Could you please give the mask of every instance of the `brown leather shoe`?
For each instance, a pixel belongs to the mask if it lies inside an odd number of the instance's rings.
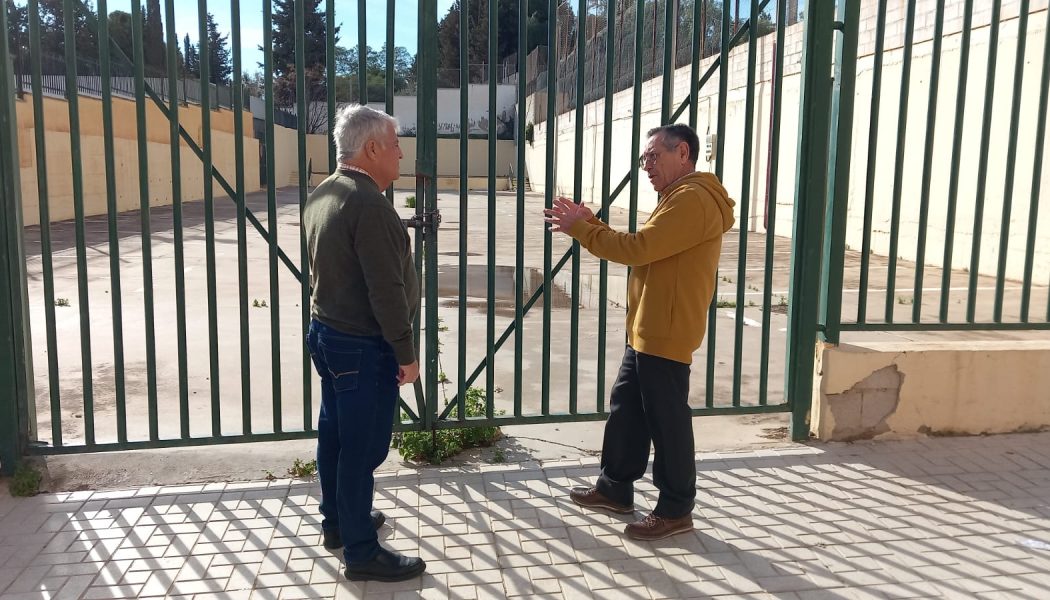
[[[660,540],[678,534],[690,532],[694,529],[691,514],[675,519],[667,519],[650,514],[642,520],[625,526],[625,534],[631,539],[647,541]]]
[[[634,507],[617,503],[603,495],[594,487],[587,488],[581,487],[570,489],[570,497],[574,503],[582,507],[607,510],[619,514],[630,514],[634,512]]]

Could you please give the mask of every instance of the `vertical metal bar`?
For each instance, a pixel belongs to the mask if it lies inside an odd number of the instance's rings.
[[[587,0],[579,0],[576,52],[577,66],[575,119],[574,170],[574,184],[573,199],[577,204],[582,202],[583,142],[586,97],[585,93],[586,62],[585,58],[586,48]],[[576,414],[578,409],[579,343],[579,328],[580,316],[579,312],[581,256],[579,243],[574,238],[571,243],[572,263],[570,328],[569,387],[569,414]]]
[[[327,109],[326,129],[328,153],[328,173],[334,173],[337,165],[336,148],[332,135],[335,120],[336,106],[336,84],[335,23],[335,0],[325,0],[326,10],[325,30],[326,46],[326,91]],[[387,2],[392,6],[394,2]]]
[[[303,343],[301,344],[302,366],[303,419],[304,430],[312,430],[312,364],[309,350],[305,342],[311,318],[311,296],[309,270],[308,249],[304,230],[300,227],[300,268],[302,275],[300,282],[301,298],[301,327]],[[305,68],[305,0],[295,0],[296,95],[297,114],[302,115],[308,119],[308,110]],[[301,214],[306,202],[309,182],[309,174],[307,164],[306,122],[299,119],[297,131],[298,165],[299,176],[298,189],[299,208]]]
[[[892,201],[889,250],[885,305],[885,320],[888,324],[893,322],[895,302],[896,271],[898,256],[899,232],[903,178],[903,168],[909,108],[909,96],[915,24],[916,2],[909,2],[907,7],[900,97],[897,124],[897,139]],[[921,237],[925,232],[918,232]]]
[[[459,246],[459,315],[457,394],[459,419],[464,421],[466,417],[465,403],[467,372],[466,357],[467,343],[466,339],[467,327],[468,246],[469,228],[468,192],[469,96],[469,64],[468,60],[469,42],[468,38],[469,24],[469,5],[461,5],[459,13],[460,87],[460,179]],[[491,360],[487,343],[487,360]],[[487,236],[492,237],[495,232],[490,230]],[[488,362],[490,371],[493,363]],[[486,392],[486,400],[490,396]]]
[[[49,391],[52,433],[52,445],[57,448],[63,446],[56,318],[55,309],[54,274],[53,268],[47,171],[46,132],[44,116],[41,66],[39,0],[29,0],[27,7],[29,27],[32,99],[34,118],[34,133],[41,246],[47,349]]]
[[[912,321],[916,323],[920,322],[923,299],[923,286],[927,231],[929,216],[929,197],[933,164],[933,151],[936,120],[936,109],[939,87],[940,65],[944,15],[944,0],[938,0],[935,17],[930,85],[930,93],[927,112],[926,144],[924,153],[922,183],[921,183],[918,236],[916,258],[916,275],[913,296],[913,310]]]
[[[1047,11],[1048,20],[1044,35],[1044,48],[1042,60],[1042,74],[1040,86],[1040,96],[1033,169],[1026,249],[1026,257],[1023,277],[1021,307],[1020,312],[1022,322],[1028,322],[1030,309],[1036,238],[1041,192],[1041,185],[1044,162],[1045,138],[1046,133],[1048,102],[1050,94],[1050,11]],[[1048,298],[1048,311],[1050,311],[1050,298]]]
[[[606,27],[606,69],[605,73],[606,81],[604,103],[604,116],[602,176],[601,209],[603,218],[609,221],[608,208],[611,203],[610,195],[611,175],[613,102],[616,89],[614,85],[616,58],[616,31],[615,27],[617,10],[616,0],[608,0]],[[597,412],[601,413],[605,412],[606,350],[608,310],[608,261],[601,259],[599,269],[598,358],[597,371]]]
[[[818,308],[818,299],[814,294],[819,288],[822,237],[823,197],[827,190],[827,164],[829,145],[831,82],[828,76],[832,60],[834,7],[832,3],[815,3],[807,6],[805,37],[803,48],[802,83],[800,102],[800,133],[798,147],[799,162],[796,183],[796,194],[789,309],[786,396],[792,407],[791,433],[794,440],[806,439],[809,434],[808,420],[812,394]]]
[[[143,299],[145,318],[145,329],[147,380],[147,395],[150,435],[151,440],[159,439],[157,384],[156,341],[152,259],[152,241],[149,185],[149,166],[144,69],[143,21],[140,4],[132,2],[132,27],[134,62],[139,186],[143,281]]]
[[[832,100],[830,149],[826,215],[824,229],[825,233],[819,317],[824,328],[824,339],[831,344],[839,344],[845,252],[845,244],[850,172],[850,150],[852,146],[853,116],[859,22],[860,0],[849,0],[839,5],[839,20],[843,22],[843,29],[836,42],[834,88]]]
[[[786,2],[777,1],[776,36],[772,80],[772,110],[770,127],[768,179],[766,197],[766,241],[764,267],[762,334],[760,354],[759,405],[765,405],[768,401],[768,390],[772,295],[777,205],[783,88],[784,45],[787,26]]]
[[[741,401],[741,391],[744,314],[744,309],[746,286],[750,195],[752,170],[757,40],[756,29],[756,16],[759,10],[757,0],[751,0],[749,12],[747,80],[744,120],[744,143],[742,163],[739,231],[738,264],[736,286],[735,328],[734,339],[734,362],[732,402],[734,406],[739,406]]]
[[[386,42],[386,69],[385,112],[390,115],[394,115],[394,74],[395,52],[395,7],[396,3],[393,1],[387,1]],[[394,201],[394,185],[393,183],[386,189],[386,195],[392,205]]]
[[[102,110],[105,171],[107,198],[107,216],[109,238],[111,303],[114,351],[114,383],[118,442],[123,443],[127,441],[127,430],[123,335],[122,301],[119,240],[117,218],[118,209],[116,199],[116,176],[112,105],[110,41],[108,22],[107,0],[98,0],[98,40],[102,98]],[[40,133],[45,131],[41,126]]]
[[[663,41],[664,47],[662,89],[662,100],[660,125],[668,124],[671,113],[674,88],[674,75],[676,68],[677,40],[677,0],[664,0],[664,32]],[[654,22],[654,32],[657,26]],[[581,8],[580,15],[584,14]]]
[[[866,323],[870,267],[872,226],[874,202],[874,188],[876,175],[879,122],[886,27],[887,0],[879,0],[877,19],[868,140],[863,233],[859,285],[857,323]]]
[[[526,145],[525,133],[527,64],[527,3],[518,3],[518,69],[517,90],[518,110],[516,118],[517,129],[516,142],[516,211],[515,252],[515,306],[514,323],[515,331],[514,354],[514,416],[522,416],[522,399],[523,377],[522,368],[523,346],[524,249],[525,181],[524,173],[525,169]]]
[[[358,11],[357,15],[358,19],[358,74],[359,96],[359,103],[363,105],[367,104],[368,100],[367,79],[367,64],[368,54],[366,18],[366,0],[358,0]]]
[[[956,110],[953,130],[954,134],[949,181],[949,189],[947,202],[944,251],[942,266],[941,297],[939,319],[941,323],[947,323],[952,272],[952,258],[954,247],[955,228],[959,185],[959,179],[967,89],[968,69],[974,0],[965,0],[963,11],[963,25],[960,46],[960,67],[956,99]]]
[[[689,126],[696,131],[698,120],[699,80],[703,46],[706,32],[703,30],[702,13],[706,0],[693,0],[693,8],[691,26],[692,35],[691,48],[691,60],[689,102]]]
[[[994,106],[995,78],[1002,0],[993,0],[989,44],[989,51],[985,93],[981,146],[977,178],[977,185],[969,280],[966,322],[973,323],[975,318],[984,214],[984,208],[987,186],[992,114]]]
[[[496,175],[495,171],[496,155],[496,65],[498,61],[497,49],[498,33],[497,25],[498,13],[498,0],[489,0],[488,26],[489,97],[488,108],[488,236],[488,291],[487,334],[486,403],[486,416],[490,419],[494,417],[495,361],[495,303],[496,221]]]
[[[235,170],[236,186],[238,260],[238,280],[239,296],[242,434],[247,435],[251,433],[251,395],[249,319],[248,272],[244,160],[244,139],[242,67],[240,0],[231,0],[232,42],[232,96],[234,127]],[[304,428],[310,431],[310,425],[307,421]],[[309,403],[309,397],[305,397],[304,402]],[[304,271],[303,280],[308,281]]]
[[[436,185],[437,141],[436,118],[437,114],[436,81],[437,14],[436,0],[420,0],[418,41],[419,87],[417,102],[418,125],[417,132],[417,185],[424,195],[417,201],[417,212],[422,210],[433,211],[437,209]],[[436,232],[426,236],[425,257],[427,281],[425,298],[427,340],[426,353],[427,357],[425,395],[427,407],[424,423],[426,427],[431,428],[437,416],[438,383],[437,378],[439,343],[437,332],[438,323],[437,256],[438,248]]]
[[[74,0],[63,0],[65,45],[66,97],[68,105],[72,178],[78,281],[83,397],[85,440],[86,445],[95,445],[94,420],[93,365],[91,355],[91,341],[89,297],[85,231],[85,218],[81,147],[77,85],[77,62],[75,36]]]
[[[638,158],[641,154],[641,131],[642,95],[644,48],[644,0],[636,0],[635,6],[634,57],[634,74],[632,118],[631,175],[629,205],[629,231],[633,234],[637,229],[637,221],[639,186],[639,180],[638,173],[639,169]]]
[[[729,37],[730,19],[728,10],[723,10],[720,44],[719,87],[716,144],[716,154],[715,175],[722,181],[724,177],[726,115],[726,107],[728,92],[728,80],[730,75],[729,62]],[[717,326],[718,273],[716,268],[716,276],[712,299],[708,315],[706,384],[705,389],[705,405],[711,408],[714,404],[715,370],[716,362]],[[741,222],[739,229],[745,227]]]
[[[212,436],[221,436],[221,400],[219,386],[218,331],[216,265],[213,181],[213,169],[211,135],[210,62],[210,51],[206,15],[208,15],[207,0],[198,0],[199,32],[200,80],[201,139],[203,154],[203,180],[206,244],[206,253],[209,335],[209,345]],[[305,115],[299,114],[300,124]]]
[[[14,102],[15,93],[10,52],[5,38],[0,47],[0,147],[6,149],[0,157],[0,247],[0,280],[5,291],[0,297],[0,386],[0,474],[11,475],[22,456],[28,440],[28,433],[35,424],[27,422],[32,396],[30,384],[32,373],[29,337],[27,284],[24,270],[25,256],[21,236],[23,229],[21,187],[19,172],[17,114]],[[7,6],[0,13],[0,31],[8,32]]]
[[[1004,291],[1009,244],[1010,222],[1014,191],[1017,150],[1017,140],[1019,125],[1027,35],[1030,0],[1021,0],[1018,29],[1018,43],[1015,67],[1009,143],[1006,166],[1006,181],[1003,200],[1003,209],[1001,223],[999,255],[995,293],[994,314],[993,318],[996,323],[1002,322]]]
[[[187,343],[185,265],[184,254],[182,198],[181,187],[181,164],[179,106],[178,92],[169,94],[169,141],[172,183],[172,190],[175,281],[179,395],[180,433],[182,438],[190,438]],[[169,89],[176,90],[177,80],[177,59],[178,37],[175,27],[175,19],[174,0],[165,0],[167,47],[167,70]]]
[[[271,323],[270,332],[271,356],[272,416],[274,433],[281,432],[283,428],[281,406],[282,402],[281,361],[280,304],[278,269],[278,235],[275,170],[275,144],[273,88],[273,43],[271,27],[263,27],[264,76],[267,195],[269,242],[268,262],[269,266],[269,300]],[[263,23],[272,23],[272,2],[265,1],[263,5]],[[297,122],[304,116],[298,115]]]
[[[547,95],[546,131],[545,208],[550,209],[553,205],[553,195],[556,187],[557,167],[555,160],[557,139],[556,113],[558,64],[557,37],[556,33],[558,6],[557,0],[548,0]],[[542,344],[541,405],[542,415],[549,415],[550,394],[551,308],[551,289],[552,235],[550,229],[544,227],[544,283],[543,306]]]

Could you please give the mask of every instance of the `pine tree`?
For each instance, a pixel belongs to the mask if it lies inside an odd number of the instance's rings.
[[[148,0],[144,11],[145,19],[143,31],[144,56],[147,72],[164,73],[166,60],[165,56],[166,50],[164,41],[165,37],[161,17],[160,0]]]
[[[218,84],[229,84],[232,73],[231,51],[228,46],[228,35],[221,35],[212,14],[208,12],[207,17],[209,78],[211,83]]]
[[[295,103],[296,86],[295,73],[296,54],[295,49],[295,0],[273,0],[273,52],[272,57],[275,80],[275,101],[280,106],[290,106]],[[304,32],[305,37],[304,60],[308,102],[315,100],[323,100],[327,93],[325,83],[327,40],[327,27],[326,16],[320,5],[322,0],[306,0]],[[335,38],[338,43],[339,26],[334,27]]]
[[[189,35],[186,34],[183,41],[183,53],[184,75],[200,78],[200,63],[198,49],[196,45],[191,43]]]

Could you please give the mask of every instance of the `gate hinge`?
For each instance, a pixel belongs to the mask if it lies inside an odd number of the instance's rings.
[[[402,219],[404,226],[422,230],[424,236],[436,232],[441,223],[442,218],[440,211],[436,209],[432,211],[424,211],[420,214],[415,215],[407,219]]]

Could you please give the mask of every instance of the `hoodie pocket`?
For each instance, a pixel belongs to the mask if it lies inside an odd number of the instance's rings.
[[[678,257],[676,256],[649,265],[644,282],[637,320],[637,331],[644,336],[659,338],[668,338],[674,335],[675,298],[677,293]]]

